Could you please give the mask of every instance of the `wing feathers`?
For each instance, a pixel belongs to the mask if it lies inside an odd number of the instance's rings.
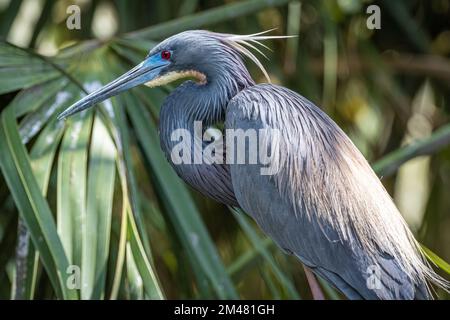
[[[367,162],[350,140],[325,113],[301,96],[285,88],[268,84],[261,84],[244,90],[229,102],[226,118],[226,127],[246,129],[273,128],[279,129],[282,135],[277,162],[280,171],[274,176],[260,176],[259,168],[249,165],[231,165],[233,186],[238,202],[279,245],[321,268],[339,276],[340,280],[335,276],[327,275],[330,280],[349,293],[353,287],[363,298],[413,298],[416,287],[427,288],[426,280],[445,286],[445,281],[435,274],[425,261],[415,240],[389,196]],[[372,266],[379,268],[382,279],[380,291],[368,289],[366,283],[366,270]]]

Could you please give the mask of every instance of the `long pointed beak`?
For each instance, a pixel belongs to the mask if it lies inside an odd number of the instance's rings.
[[[156,61],[151,58],[149,58],[116,79],[99,89],[91,93],[72,105],[64,111],[58,115],[57,119],[60,120],[64,119],[74,114],[82,111],[90,107],[122,92],[144,83],[148,82],[157,77],[161,69],[169,63],[166,61],[158,60]]]

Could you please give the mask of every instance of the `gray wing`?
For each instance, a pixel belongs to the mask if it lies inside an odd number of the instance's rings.
[[[311,192],[316,193],[316,197],[326,202],[331,197],[330,193],[336,192],[328,179],[327,171],[337,169],[329,161],[339,161],[339,150],[342,146],[340,139],[343,134],[333,121],[306,99],[285,88],[266,84],[254,86],[243,91],[230,101],[228,106],[225,125],[227,129],[256,130],[257,136],[263,143],[259,145],[258,152],[277,152],[281,155],[278,159],[279,171],[271,175],[263,175],[261,169],[266,166],[259,161],[255,164],[231,164],[230,169],[234,192],[240,205],[258,224],[265,233],[269,236],[285,251],[293,254],[317,274],[329,282],[351,299],[408,299],[428,297],[426,289],[422,284],[414,284],[392,256],[379,249],[377,254],[366,254],[356,234],[351,234],[356,227],[348,226],[346,236],[337,224],[327,214],[333,216],[337,212],[322,212],[327,204],[310,202],[307,198]],[[281,139],[274,141],[266,129],[279,129]],[[232,139],[227,136],[227,153]],[[237,147],[232,157],[237,157]],[[339,172],[334,172],[334,176],[339,177]],[[252,156],[247,153],[247,161]],[[322,130],[324,124],[328,129]],[[345,204],[340,209],[345,210]],[[250,152],[247,145],[246,152]]]

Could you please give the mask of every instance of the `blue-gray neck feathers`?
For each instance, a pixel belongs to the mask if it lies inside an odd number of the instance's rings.
[[[240,53],[226,42],[222,42],[216,38],[208,39],[208,33],[204,33],[207,38],[206,42],[211,42],[210,48],[204,56],[198,57],[199,63],[194,66],[183,66],[187,69],[191,68],[196,71],[200,72],[206,76],[206,82],[200,83],[190,80],[185,82],[175,89],[165,100],[161,108],[160,121],[160,136],[161,146],[168,159],[172,164],[171,153],[174,146],[181,141],[171,139],[174,130],[185,129],[190,132],[193,139],[200,139],[194,131],[194,121],[200,121],[203,129],[201,135],[211,126],[224,121],[227,104],[232,98],[242,90],[254,85],[254,82],[245,66]],[[232,188],[228,165],[186,164],[173,165],[175,170],[184,180],[203,193],[219,201],[232,205],[237,205]],[[224,191],[220,194],[213,193],[212,190],[217,190],[217,185]],[[191,140],[192,156],[194,153],[194,144]],[[169,46],[174,47],[173,42]],[[160,46],[165,46],[164,42]]]

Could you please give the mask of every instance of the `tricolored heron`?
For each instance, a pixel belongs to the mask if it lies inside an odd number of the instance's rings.
[[[92,106],[133,87],[142,84],[152,87],[163,85],[178,79],[190,78],[177,87],[163,102],[160,117],[160,139],[162,148],[178,175],[195,189],[219,202],[244,209],[273,240],[286,252],[294,255],[315,273],[329,282],[351,299],[431,299],[429,283],[446,286],[446,282],[435,273],[427,263],[418,244],[393,202],[369,164],[347,136],[329,117],[310,101],[287,88],[270,84],[255,84],[243,61],[244,56],[250,58],[267,75],[264,68],[251,51],[261,40],[273,38],[262,33],[250,35],[230,35],[197,30],[180,33],[165,40],[153,48],[143,62],[115,80],[80,100],[59,115],[61,119]],[[194,123],[200,120],[205,128],[224,122],[226,129],[276,129],[280,134],[280,139],[262,139],[267,148],[278,155],[275,159],[278,170],[272,175],[261,175],[262,163],[251,164],[241,163],[174,163],[171,154],[176,143],[171,136],[175,129],[185,129],[194,134]]]

